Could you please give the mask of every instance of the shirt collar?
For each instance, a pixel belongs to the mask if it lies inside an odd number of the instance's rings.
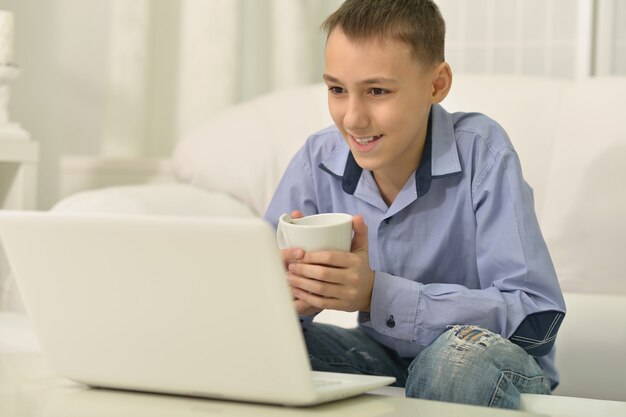
[[[433,178],[438,178],[461,173],[462,171],[456,143],[454,124],[452,119],[452,115],[439,105],[433,105],[431,111],[433,143],[432,148],[432,166],[431,173]]]
[[[433,178],[439,178],[457,174],[462,172],[455,139],[454,128],[451,115],[439,105],[433,105],[429,114],[428,125],[424,149],[419,166],[415,173],[415,184],[418,198],[425,195],[429,189]],[[357,164],[348,146],[344,145],[332,152],[327,159],[320,164],[319,168],[342,181],[342,189],[349,194],[354,194],[361,178],[363,169]]]

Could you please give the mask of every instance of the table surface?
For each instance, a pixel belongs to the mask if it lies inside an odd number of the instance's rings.
[[[493,409],[440,402],[379,395],[371,393],[349,399],[313,407],[299,408],[241,403],[217,400],[130,392],[102,389],[91,389],[54,375],[47,366],[44,355],[37,353],[0,354],[0,416],[25,417],[78,416],[82,417],[99,416],[113,417],[118,416],[131,417],[148,416],[152,417],[167,416],[185,417],[210,416],[266,416],[270,417],[299,416],[375,417],[380,416],[432,416],[441,417],[452,416],[479,417],[534,416],[538,415],[514,411]]]

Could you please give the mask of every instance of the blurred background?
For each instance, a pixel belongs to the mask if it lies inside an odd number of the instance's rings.
[[[14,61],[21,74],[10,82],[9,118],[19,124],[39,146],[34,208],[47,209],[64,196],[79,190],[105,184],[149,181],[167,169],[167,158],[178,139],[222,108],[267,92],[321,81],[324,37],[319,28],[324,18],[341,4],[339,0],[0,0],[0,9],[14,14]],[[611,74],[626,75],[626,0],[438,0],[447,24],[447,59],[456,73],[516,73],[568,78]]]

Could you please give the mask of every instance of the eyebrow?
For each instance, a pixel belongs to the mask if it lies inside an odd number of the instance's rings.
[[[375,77],[360,81],[358,84],[362,84],[367,85],[371,84],[394,83],[398,81],[392,78],[380,77]],[[336,83],[341,83],[340,80],[328,74],[323,74],[323,79],[329,82]]]

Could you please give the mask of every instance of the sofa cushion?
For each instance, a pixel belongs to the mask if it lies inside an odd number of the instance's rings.
[[[75,212],[92,212],[126,214],[178,215],[193,216],[239,216],[244,217],[254,215],[249,207],[225,193],[207,192],[191,185],[185,184],[148,184],[150,185],[118,186],[80,192],[62,200],[53,207],[52,211]]]
[[[626,77],[607,77],[586,80],[575,83],[565,96],[556,125],[555,144],[551,167],[546,186],[546,197],[542,224],[542,228],[552,256],[562,288],[566,291],[614,294],[626,294],[626,264],[623,258],[626,245],[626,188],[623,183],[626,176],[626,130],[623,125],[626,108]]]
[[[181,180],[208,190],[228,193],[247,204],[259,215],[263,214],[288,163],[309,135],[331,124],[326,102],[326,89],[321,83],[297,89],[276,92],[229,108],[197,128],[181,140],[174,151],[173,162],[174,173]]]
[[[568,311],[559,331],[556,342],[556,365],[560,373],[560,384],[553,393],[560,395],[622,401],[626,401],[626,362],[623,358],[623,348],[626,344],[626,328],[623,324],[623,313],[626,309],[626,296],[620,295],[584,294],[564,292],[564,296]]]

